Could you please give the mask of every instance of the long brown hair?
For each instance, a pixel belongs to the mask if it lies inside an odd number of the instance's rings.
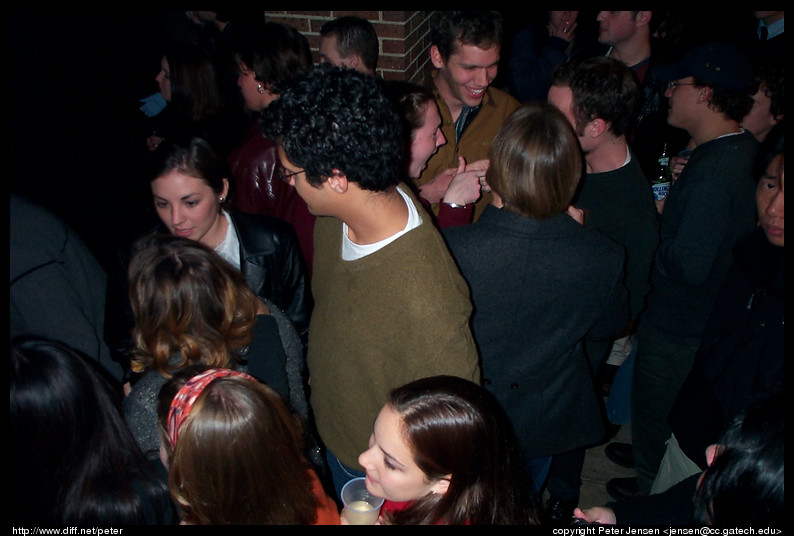
[[[525,473],[509,423],[495,399],[480,386],[465,379],[449,376],[435,376],[412,382],[392,391],[387,403],[401,418],[403,436],[410,447],[417,465],[431,482],[451,475],[446,493],[427,495],[417,500],[409,507],[388,516],[393,524],[538,524],[537,506],[529,493],[530,487],[524,479]]]
[[[232,368],[236,364],[233,350],[251,343],[259,300],[250,290],[243,275],[208,247],[197,241],[171,235],[148,235],[138,241],[129,269],[130,285],[130,301],[135,318],[133,359],[144,368],[153,368],[165,376],[186,365],[199,363],[216,367]],[[173,355],[180,355],[179,362],[168,364]]]
[[[243,377],[226,377],[212,380],[198,397],[180,430],[169,466],[169,482],[173,499],[181,511],[184,522],[195,524],[311,524],[316,521],[318,502],[313,490],[309,464],[302,455],[302,433],[298,420],[288,409],[279,395],[270,388],[252,379]]]

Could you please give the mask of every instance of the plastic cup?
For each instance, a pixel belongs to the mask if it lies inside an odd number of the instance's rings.
[[[347,482],[342,488],[341,495],[347,521],[351,525],[374,525],[378,518],[384,499],[373,495],[367,490],[365,477],[358,477]]]

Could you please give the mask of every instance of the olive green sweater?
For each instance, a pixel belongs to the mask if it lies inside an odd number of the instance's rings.
[[[422,224],[379,250],[358,260],[342,261],[342,223],[338,218],[320,217],[316,221],[314,245],[315,252],[312,288],[315,302],[309,330],[308,362],[311,385],[311,402],[321,440],[346,465],[358,469],[357,456],[367,448],[374,421],[386,401],[390,390],[416,379],[441,374],[459,376],[479,383],[480,375],[477,351],[470,331],[469,320],[472,309],[467,285],[460,274],[441,236],[420,204],[411,196],[423,220]]]

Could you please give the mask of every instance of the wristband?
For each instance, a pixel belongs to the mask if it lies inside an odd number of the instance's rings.
[[[465,204],[459,204],[451,202],[444,202],[444,204],[454,209],[461,208],[466,208],[467,205]]]

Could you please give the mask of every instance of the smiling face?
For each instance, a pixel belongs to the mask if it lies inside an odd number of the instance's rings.
[[[411,178],[416,178],[420,177],[422,172],[425,168],[430,157],[437,152],[438,148],[446,143],[446,139],[441,129],[441,118],[437,106],[434,101],[430,101],[424,107],[424,120],[423,125],[412,132],[412,139],[410,152],[411,160],[409,166],[409,173]]]
[[[468,45],[458,42],[458,46],[454,48],[448,60],[444,60],[436,46],[431,46],[431,59],[435,67],[439,70],[435,82],[444,99],[451,110],[459,110],[463,105],[471,107],[479,105],[482,101],[485,91],[496,77],[500,55],[500,47],[495,45],[485,50],[474,45]],[[458,116],[453,112],[453,117]]]
[[[177,170],[172,170],[150,182],[156,211],[158,216],[172,234],[198,241],[212,248],[220,244],[225,236],[228,223],[220,210],[220,198],[228,195],[228,180],[224,178],[224,187],[222,192],[216,193],[205,180],[181,173]]]
[[[386,404],[379,414],[375,422],[369,442],[369,448],[359,456],[359,462],[366,471],[366,485],[369,492],[377,496],[396,502],[415,500],[431,493],[444,494],[450,481],[442,479],[429,483],[426,474],[415,464],[413,453],[403,434],[403,424],[401,416],[390,406]]]
[[[781,153],[771,161],[766,171],[759,181],[756,192],[756,200],[759,219],[759,224],[764,230],[768,240],[774,245],[784,247],[784,171],[783,164],[784,158]]]

